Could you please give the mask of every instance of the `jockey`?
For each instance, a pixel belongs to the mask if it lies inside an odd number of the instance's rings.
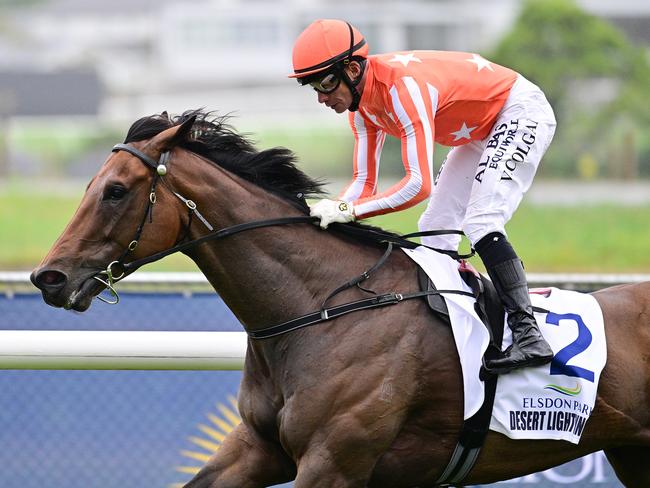
[[[533,315],[524,268],[508,239],[504,227],[532,183],[537,167],[553,136],[556,123],[552,109],[540,89],[515,71],[498,65],[472,53],[436,51],[404,51],[369,56],[367,43],[360,32],[344,20],[316,20],[300,34],[293,48],[293,73],[288,75],[317,91],[318,101],[338,113],[349,111],[349,121],[355,140],[353,159],[353,179],[336,200],[323,199],[311,206],[311,215],[320,218],[320,227],[325,228],[332,222],[345,222],[409,208],[429,197],[429,203],[418,223],[420,231],[461,228],[482,260],[508,314],[508,324],[512,332],[513,344],[502,357],[489,362],[485,368],[496,375],[516,369],[551,362],[553,352],[540,333]],[[376,192],[381,150],[387,134],[400,139],[405,177],[384,192]],[[459,235],[422,237],[422,243],[428,246],[457,251],[460,241]],[[453,147],[434,180],[433,173],[434,142]]]

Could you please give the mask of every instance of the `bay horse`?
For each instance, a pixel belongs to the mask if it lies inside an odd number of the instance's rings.
[[[218,451],[185,487],[189,488],[261,488],[295,479],[295,488],[408,488],[433,486],[448,462],[457,441],[462,422],[463,400],[461,370],[450,329],[418,299],[387,307],[354,312],[323,323],[261,340],[249,338],[238,404],[243,422],[227,437]],[[259,151],[221,118],[196,110],[171,119],[166,113],[137,120],[131,127],[123,144],[112,153],[89,184],[75,215],[31,277],[47,304],[83,312],[91,305],[91,300],[133,263],[209,234],[209,229],[239,226],[262,219],[305,218],[309,210],[303,198],[319,193],[321,185],[298,169],[292,154],[283,147]],[[650,282],[609,288],[594,293],[605,318],[608,361],[601,378],[595,407],[578,446],[564,441],[513,440],[491,431],[465,484],[485,484],[543,470],[602,449],[622,483],[630,487],[650,487]],[[317,310],[333,289],[369,269],[383,255],[383,247],[345,233],[335,224],[326,232],[307,222],[254,228],[184,249],[250,334]],[[392,252],[381,269],[365,283],[374,290],[418,291],[415,263],[402,252]],[[349,287],[332,299],[334,305],[368,298],[362,287]]]

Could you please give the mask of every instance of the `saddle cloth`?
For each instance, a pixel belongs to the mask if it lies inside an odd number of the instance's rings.
[[[514,439],[545,439],[564,440],[577,444],[594,405],[600,374],[606,363],[606,345],[602,312],[596,300],[591,295],[553,288],[530,292],[533,305],[548,312],[535,314],[540,330],[555,354],[553,361],[546,365],[518,370],[499,377],[490,425],[490,429]],[[464,391],[464,419],[471,417],[481,406],[484,400],[484,387],[479,375],[483,355],[489,344],[489,333],[474,310],[474,298],[462,295],[446,294],[445,299],[462,370]],[[423,268],[438,289],[453,289],[471,291],[458,274],[458,262],[447,256],[422,247],[402,250]],[[512,343],[511,333],[504,320],[503,350]]]

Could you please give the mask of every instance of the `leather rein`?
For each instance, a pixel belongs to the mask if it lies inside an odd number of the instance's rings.
[[[295,318],[280,324],[253,331],[246,331],[251,339],[264,339],[323,322],[359,310],[396,304],[403,301],[435,294],[457,294],[471,296],[476,295],[460,290],[429,290],[403,294],[394,292],[379,294],[362,287],[361,283],[365,281],[386,262],[395,246],[411,249],[421,245],[407,239],[415,237],[449,234],[464,234],[458,230],[435,230],[408,234],[400,236],[375,229],[363,228],[348,224],[332,224],[332,227],[343,233],[354,236],[362,236],[386,245],[386,250],[379,260],[365,272],[334,290],[324,301],[318,311]],[[188,207],[188,220],[185,236],[188,232],[195,215],[211,232],[201,237],[187,242],[179,243],[172,247],[149,256],[126,263],[124,261],[136,248],[147,220],[152,223],[154,206],[156,202],[156,189],[159,182],[166,184],[163,178],[167,173],[170,160],[170,152],[163,152],[158,162],[130,144],[117,144],[112,148],[112,152],[125,151],[136,157],[144,164],[153,170],[153,174],[147,206],[134,237],[120,257],[109,264],[106,269],[97,273],[93,278],[103,284],[112,295],[113,301],[97,295],[98,299],[109,304],[119,303],[119,296],[113,285],[142,266],[159,260],[176,252],[182,252],[209,241],[223,238],[249,230],[273,226],[310,223],[314,224],[320,222],[317,217],[305,216],[289,217],[252,221],[223,228],[215,231],[198,210],[195,203],[179,194],[167,185],[171,192]],[[328,301],[340,292],[355,286],[373,297],[327,308]],[[470,258],[474,253],[460,255],[453,251],[430,248],[458,259]],[[301,194],[297,196],[304,204],[304,199]]]

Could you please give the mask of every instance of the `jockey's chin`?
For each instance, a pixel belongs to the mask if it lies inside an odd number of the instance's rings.
[[[346,112],[348,110],[349,106],[342,102],[337,102],[337,103],[330,107],[334,111],[339,114]]]
[[[318,93],[318,102],[325,105],[339,114],[344,113],[352,104],[353,101],[351,92],[342,84],[337,90],[330,94]]]

